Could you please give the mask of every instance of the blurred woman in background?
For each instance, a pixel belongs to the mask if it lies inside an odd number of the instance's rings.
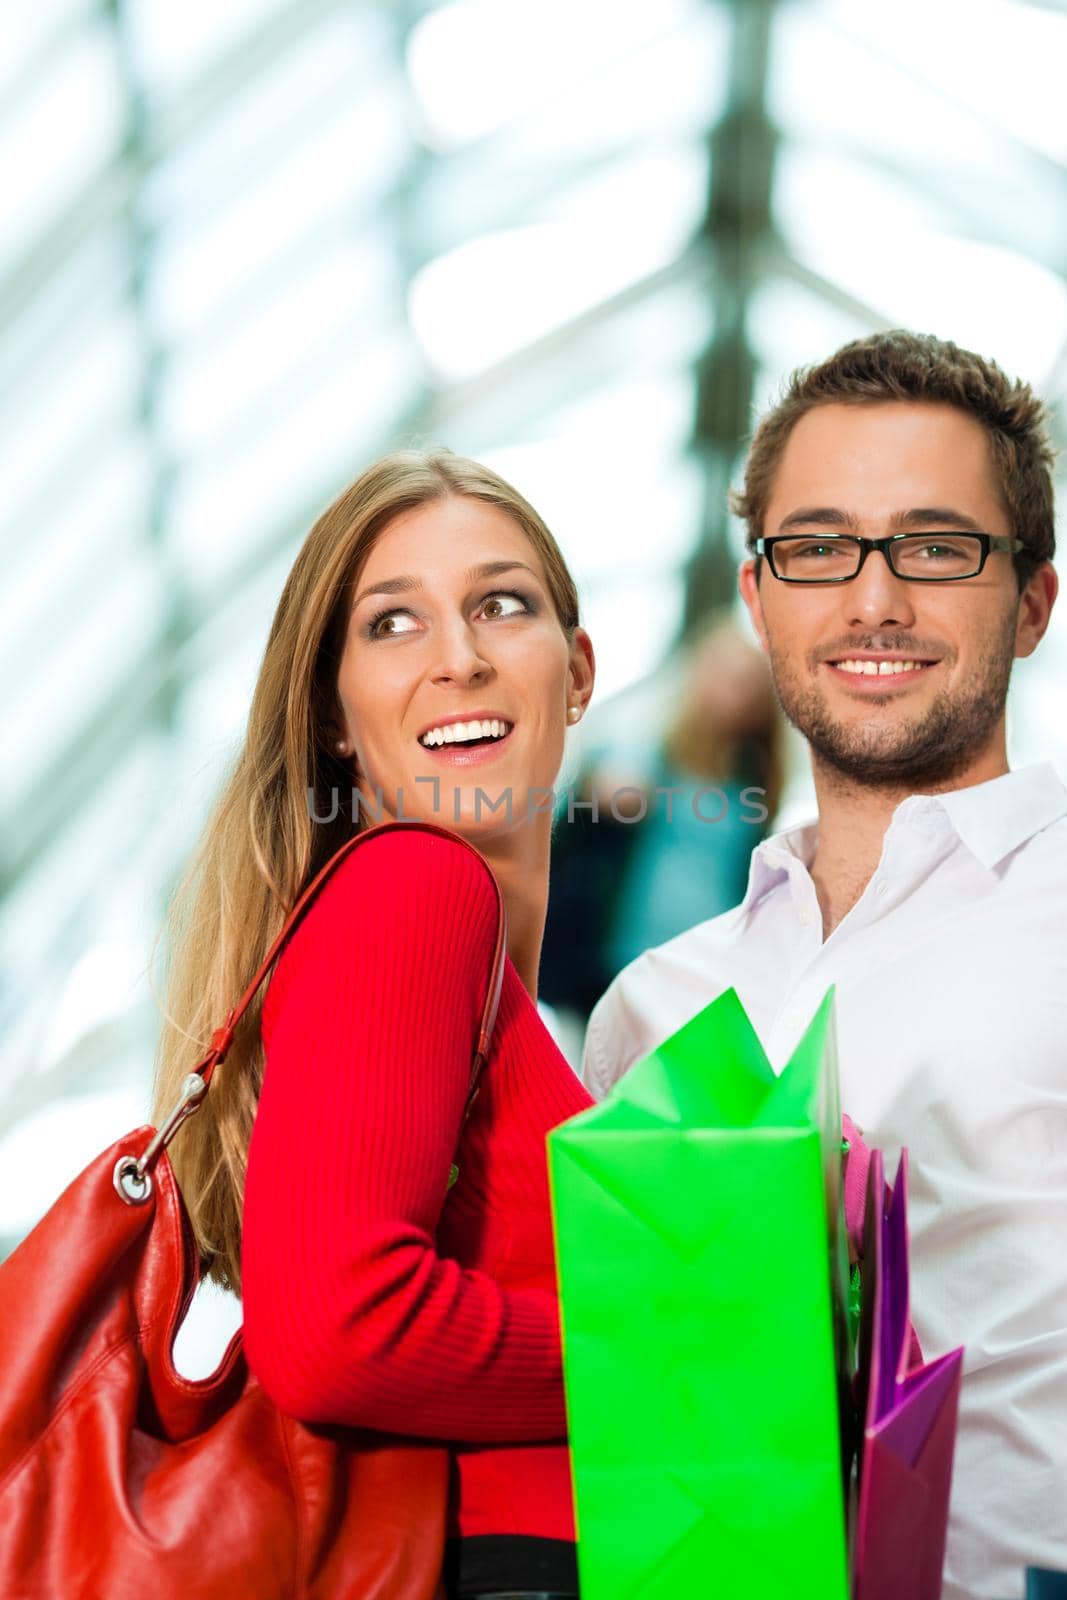
[[[765,658],[729,618],[714,618],[695,640],[679,705],[653,758],[647,816],[635,827],[607,943],[607,957],[613,975],[646,950],[740,902],[746,888],[749,859],[777,809],[782,783],[781,723]],[[669,816],[665,800],[673,792]]]
[[[545,939],[541,991],[546,1002],[584,1018],[618,972],[638,955],[739,902],[746,887],[749,858],[777,811],[782,785],[782,727],[765,659],[729,616],[714,615],[690,644],[676,708],[662,731],[635,727],[592,755],[575,788],[586,808],[574,811],[574,822],[559,817],[553,845],[552,896]]]

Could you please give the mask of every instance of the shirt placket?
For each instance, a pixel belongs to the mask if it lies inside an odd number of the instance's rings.
[[[789,942],[792,954],[786,965],[787,981],[765,1045],[772,1064],[780,1071],[822,999],[821,993],[813,998],[817,971],[824,946],[821,937],[821,914],[813,881],[801,862],[795,859],[786,862],[787,882],[785,889],[789,902],[787,914],[794,923]]]
[[[766,1042],[767,1053],[775,1068],[781,1070],[821,1003],[829,986],[840,977],[843,963],[861,959],[865,932],[883,919],[931,871],[950,845],[951,824],[937,803],[921,801],[895,820],[887,833],[878,867],[856,904],[824,943],[821,936],[822,920],[814,883],[804,863],[795,858],[783,861],[788,877],[789,910],[795,925],[789,943],[796,956],[785,964],[788,978]]]

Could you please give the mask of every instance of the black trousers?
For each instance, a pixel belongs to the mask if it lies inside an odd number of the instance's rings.
[[[483,1535],[449,1542],[445,1563],[445,1588],[450,1600],[578,1600],[578,1578],[575,1546],[572,1542],[548,1538],[512,1535]]]

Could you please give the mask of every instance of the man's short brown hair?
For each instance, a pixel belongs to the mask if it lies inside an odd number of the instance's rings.
[[[977,420],[987,430],[999,489],[1015,535],[1027,546],[1014,559],[1020,590],[1039,566],[1053,557],[1055,549],[1052,473],[1054,454],[1049,440],[1045,407],[1027,384],[1011,379],[992,361],[933,336],[895,330],[850,342],[821,364],[799,369],[793,374],[781,399],[761,420],[752,439],[742,490],[733,497],[733,509],[746,523],[749,550],[761,533],[777,469],[793,426],[810,410],[821,404],[901,401],[951,404]]]

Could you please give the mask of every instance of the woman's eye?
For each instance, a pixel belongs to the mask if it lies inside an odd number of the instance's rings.
[[[522,595],[505,591],[492,594],[483,601],[480,610],[483,615],[493,619],[522,614],[531,610],[529,603]]]
[[[394,609],[382,612],[375,616],[368,625],[368,635],[373,639],[378,639],[392,637],[412,631],[417,625],[416,620],[410,612]]]

